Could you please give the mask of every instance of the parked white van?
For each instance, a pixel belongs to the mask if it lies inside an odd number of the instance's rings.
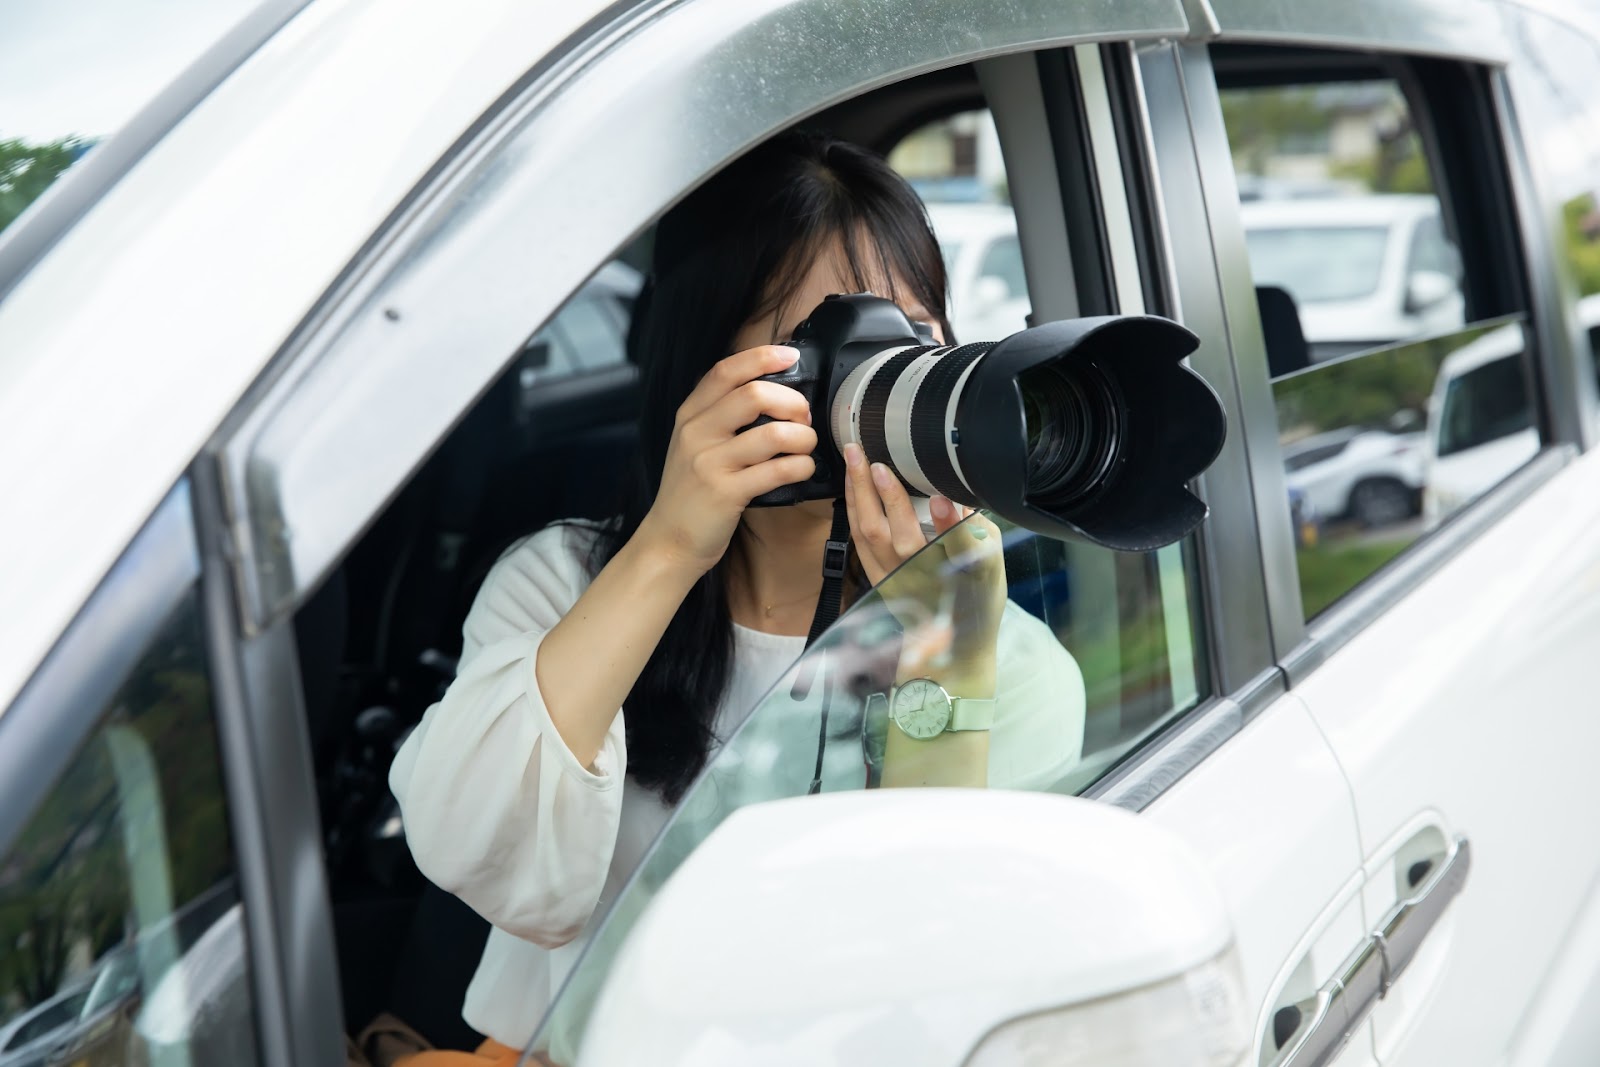
[[[1286,288],[1298,306],[1302,328],[1315,362],[1424,333],[1446,331],[1463,325],[1464,304],[1458,281],[1459,257],[1443,230],[1437,198],[1413,193],[1312,198],[1256,199],[1240,205],[1255,284]]]

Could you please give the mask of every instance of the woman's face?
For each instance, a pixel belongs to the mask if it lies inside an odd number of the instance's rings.
[[[733,352],[780,342],[790,337],[797,326],[830,294],[855,292],[858,288],[841,240],[836,237],[829,241],[793,292],[784,294],[773,311],[746,323],[734,337]],[[900,294],[899,307],[912,321],[930,323],[936,341],[945,343],[938,315],[917,301],[904,279],[896,276],[891,286],[889,274],[880,271],[880,276],[867,278],[869,292],[884,294],[894,292]],[[770,509],[772,514],[801,513],[816,521],[828,520],[832,513],[832,500],[815,500],[800,503],[791,508]],[[864,263],[870,263],[869,249],[863,248],[857,258]]]
[[[791,336],[796,326],[830,294],[856,292],[858,288],[841,240],[836,237],[830,240],[792,293],[783,294],[774,311],[747,322],[735,336],[732,351],[738,352],[762,345],[778,343]],[[936,340],[942,344],[944,339],[936,310],[923,307],[911,293],[911,287],[901,278],[882,273],[879,277],[868,276],[868,291],[879,294],[900,293],[898,306],[914,322],[930,323]],[[862,248],[858,260],[871,264],[870,249]]]

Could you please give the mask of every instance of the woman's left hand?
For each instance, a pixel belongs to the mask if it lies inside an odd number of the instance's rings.
[[[935,659],[948,656],[965,670],[992,675],[994,651],[1000,617],[1007,597],[1001,530],[986,518],[941,496],[929,502],[938,546],[939,560],[895,580],[895,593],[922,602],[931,620],[948,610],[947,627],[935,627],[919,640],[908,632],[912,644],[933,643],[923,654]],[[884,464],[867,464],[860,448],[851,443],[844,448],[847,466],[846,502],[852,536],[868,580],[875,586],[929,544],[907,490]]]

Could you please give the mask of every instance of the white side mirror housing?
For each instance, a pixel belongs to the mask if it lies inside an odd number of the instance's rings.
[[[1404,310],[1409,314],[1415,314],[1426,310],[1444,301],[1457,291],[1456,282],[1448,275],[1441,272],[1429,270],[1418,270],[1410,275],[1407,286]]]
[[[785,800],[741,809],[716,830],[668,881],[613,964],[584,1036],[578,1067],[641,1065],[848,1067],[899,1063],[982,1066],[1048,1063],[1055,1067],[1233,1067],[1250,1047],[1248,1017],[1225,905],[1198,859],[1172,833],[1124,811],[1076,798],[982,790],[878,790]]]

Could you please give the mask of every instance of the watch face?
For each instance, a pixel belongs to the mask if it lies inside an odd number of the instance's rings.
[[[951,713],[951,701],[943,689],[931,679],[915,679],[897,688],[894,694],[891,712],[896,723],[908,736],[917,739],[929,739],[943,732],[949,724]]]

